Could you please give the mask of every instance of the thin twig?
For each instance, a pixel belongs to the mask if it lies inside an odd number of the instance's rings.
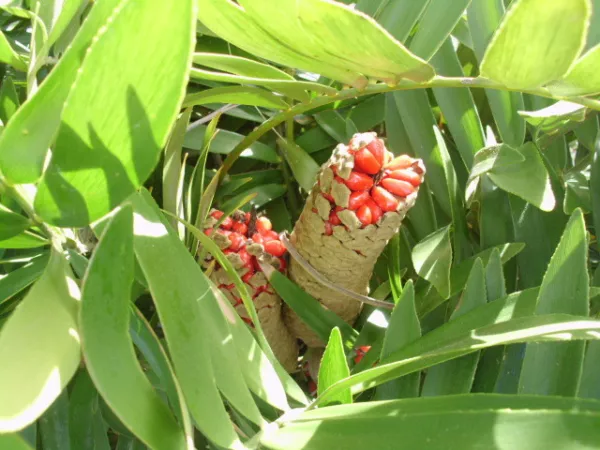
[[[190,131],[205,123],[209,122],[213,118],[221,113],[225,113],[238,107],[240,105],[234,104],[228,104],[212,112],[198,120],[192,123],[187,127],[186,131]]]
[[[311,275],[321,284],[330,289],[338,292],[362,303],[368,304],[376,307],[380,307],[391,310],[394,308],[394,304],[358,294],[329,281],[319,272],[303,257],[300,254],[288,239],[287,232],[280,233],[280,240],[293,258]]]

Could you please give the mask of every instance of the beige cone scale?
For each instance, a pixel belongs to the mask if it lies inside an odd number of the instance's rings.
[[[287,265],[285,258],[286,251],[277,234],[272,229],[270,221],[265,217],[254,217],[249,213],[237,211],[223,221],[217,229],[213,228],[224,214],[220,211],[212,210],[204,225],[204,232],[214,240],[239,274],[254,302],[258,317],[266,338],[279,361],[288,372],[296,371],[299,350],[296,338],[290,333],[283,320],[282,300],[269,285],[265,276],[258,264],[258,260],[268,263],[284,273]],[[239,292],[223,268],[216,264],[210,275],[211,280],[217,285],[234,307],[242,319],[250,326],[255,327],[246,311]],[[201,264],[208,269],[213,263],[213,259],[210,255]]]
[[[368,295],[369,283],[376,261],[391,237],[396,234],[408,210],[414,205],[425,171],[422,161],[405,155],[394,158],[375,133],[354,134],[348,145],[338,144],[331,157],[321,168],[315,185],[308,198],[302,213],[290,237],[290,241],[305,260],[331,282],[362,295]],[[291,259],[289,276],[297,284],[348,323],[354,323],[362,307],[361,303],[323,285],[313,278],[298,261]],[[284,319],[292,335],[302,340],[310,347],[322,347],[326,344],[288,307],[284,304]]]

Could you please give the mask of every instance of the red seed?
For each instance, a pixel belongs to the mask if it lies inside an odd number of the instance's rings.
[[[256,230],[261,233],[268,231],[272,229],[272,225],[269,219],[268,218],[263,216],[256,219]]]
[[[385,168],[390,170],[405,169],[409,167],[414,163],[414,159],[407,155],[400,155],[392,160],[387,164],[386,164]]]
[[[242,320],[248,325],[253,328],[254,328],[254,325],[251,319],[244,317],[242,317]]]
[[[352,171],[348,179],[347,180],[343,180],[347,187],[354,191],[360,191],[370,189],[373,185],[373,179],[368,175],[360,172]]]
[[[357,210],[356,214],[358,218],[364,226],[371,224],[372,220],[372,214],[370,209],[367,205],[363,205]]]
[[[381,164],[376,158],[372,152],[365,148],[365,149],[360,150],[355,154],[354,165],[355,169],[362,172],[373,175],[378,173],[381,168]]]
[[[229,247],[229,249],[234,250],[232,251],[237,251],[244,246],[245,240],[245,239],[241,234],[234,232],[227,236],[231,243]]]
[[[213,228],[208,228],[204,230],[204,234],[208,236],[212,236],[211,235],[213,231]]]
[[[278,240],[279,238],[278,234],[275,232],[271,230],[268,230],[260,234],[264,237],[264,242],[267,242],[273,240]]]
[[[244,222],[247,223],[250,221],[251,217],[251,213],[250,212],[246,212],[248,213],[245,213],[244,218],[245,219]]]
[[[385,212],[394,211],[397,209],[399,202],[393,195],[381,186],[375,186],[371,191],[371,195],[373,199],[380,208]]]
[[[321,192],[321,195],[327,200],[331,203],[335,203],[335,202],[334,198],[330,194],[323,192]]]
[[[367,149],[371,152],[379,164],[380,168],[384,164],[385,152],[385,147],[383,141],[377,138],[367,145]]]
[[[349,204],[348,208],[351,210],[356,210],[366,202],[370,197],[369,190],[365,191],[356,191],[351,194],[349,200]]]
[[[239,222],[234,222],[233,227],[232,227],[234,231],[239,233],[243,235],[247,235],[248,231],[248,227],[245,223]]]
[[[330,214],[329,219],[329,223],[332,225],[339,225],[342,223],[340,219],[335,211],[332,211]]]
[[[369,198],[365,204],[367,206],[368,206],[371,212],[372,218],[371,222],[372,224],[376,224],[382,216],[383,215],[383,211],[382,210],[373,199]]]
[[[222,211],[216,210],[217,211],[213,211],[210,215],[215,219],[219,220],[224,214]]]
[[[233,219],[230,217],[226,217],[221,224],[221,228],[228,230],[229,230],[232,228],[233,224]]]
[[[365,355],[371,348],[371,346],[361,346],[356,349],[356,355],[354,359],[355,364],[357,364],[362,360]]]
[[[264,237],[259,233],[254,233],[251,238],[254,243],[263,244],[264,244]]]
[[[244,283],[249,284],[250,282],[250,280],[254,274],[254,270],[249,270],[246,274],[242,276],[242,281],[244,281]]]
[[[282,242],[277,240],[272,240],[270,241],[269,241],[264,244],[265,250],[267,252],[272,255],[279,257],[283,256],[285,254],[286,250],[286,249]]]
[[[244,247],[237,254],[239,255],[243,262],[245,267],[252,267],[252,257],[247,251]]]
[[[415,191],[415,187],[411,183],[401,180],[390,178],[386,178],[381,181],[381,185],[387,190],[393,194],[403,197],[406,197]]]
[[[333,234],[333,230],[332,225],[330,222],[325,222],[325,235],[329,236]]]
[[[280,272],[284,272],[287,267],[287,263],[284,257],[280,257],[279,259],[280,263],[280,267],[279,270]]]
[[[391,172],[385,177],[405,181],[410,183],[417,188],[421,183],[421,176],[415,172],[411,170],[407,169],[398,169]]]

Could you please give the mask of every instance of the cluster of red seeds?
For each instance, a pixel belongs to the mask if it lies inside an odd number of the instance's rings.
[[[243,267],[238,270],[244,283],[253,286],[251,290],[253,299],[257,297],[263,292],[274,294],[268,284],[257,286],[253,285],[252,278],[257,272],[261,272],[256,252],[248,251],[248,247],[254,244],[260,244],[265,253],[272,256],[272,260],[282,273],[286,268],[286,261],[284,257],[286,250],[277,233],[272,230],[272,225],[269,219],[265,217],[257,217],[253,218],[251,213],[236,212],[222,221],[218,228],[208,228],[204,230],[205,234],[215,239],[215,232],[225,237],[230,243],[223,248],[224,255],[236,254],[243,263]],[[219,285],[218,288],[234,292],[236,286],[232,283]],[[218,221],[223,217],[224,212],[216,210],[210,214],[212,218]],[[243,303],[240,298],[232,294],[236,303],[232,306],[237,307]],[[253,325],[249,318],[242,317],[248,324]]]
[[[348,209],[354,211],[363,227],[372,224],[376,224],[385,212],[396,211],[402,198],[406,197],[413,193],[421,183],[423,172],[416,160],[407,155],[402,155],[392,160],[381,139],[376,138],[367,144],[361,147],[351,140],[349,144],[349,153],[354,156],[354,168],[346,180],[337,175],[336,166],[332,166],[335,176],[335,182],[342,183],[350,189],[351,193],[349,200]],[[331,203],[333,208],[325,225],[327,235],[332,235],[332,226],[343,223],[337,214],[346,208],[336,205],[333,196],[323,191],[322,195]]]

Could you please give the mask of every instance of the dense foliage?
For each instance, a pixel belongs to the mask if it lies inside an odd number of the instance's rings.
[[[3,0],[0,11],[0,449],[27,449],[340,448],[491,449],[600,448],[600,246],[597,236],[600,225],[600,2],[594,0],[361,0],[351,5],[328,0]],[[338,144],[374,130],[393,154],[419,158],[427,169],[416,202],[376,262],[368,296],[383,303],[367,304],[350,325],[279,271],[253,262],[252,274],[262,271],[269,277],[268,295],[277,296],[327,345],[324,352],[300,342],[298,366],[279,364],[258,319],[249,282],[204,231],[215,207],[224,212],[217,227],[237,210],[268,215],[274,231],[292,231],[317,180],[317,174]],[[240,294],[239,317],[214,279],[215,267],[231,278],[226,290]],[[279,247],[271,251],[280,269],[287,264]],[[365,224],[375,219],[363,209],[359,218]]]

